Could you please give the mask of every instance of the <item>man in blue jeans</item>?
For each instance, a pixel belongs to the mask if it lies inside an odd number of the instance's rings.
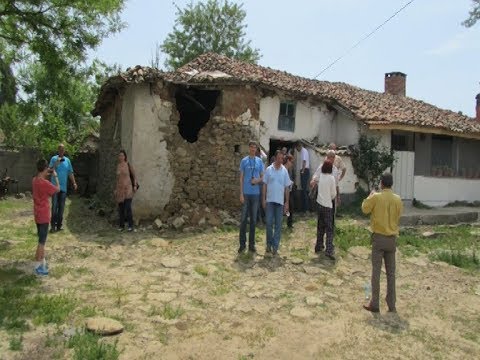
[[[73,168],[69,158],[65,156],[65,148],[63,144],[58,145],[58,154],[52,157],[49,164],[49,168],[54,169],[58,176],[58,180],[60,185],[60,191],[52,196],[52,207],[51,226],[50,231],[53,232],[62,230],[64,207],[65,209],[65,202],[67,193],[68,177],[70,179],[76,192],[77,186],[73,173]],[[52,176],[51,183],[55,184]]]
[[[261,187],[263,176],[263,170],[264,168],[262,160],[256,156],[257,144],[253,141],[249,141],[249,155],[243,158],[240,164],[240,201],[242,205],[241,221],[240,228],[239,239],[240,245],[238,253],[243,253],[246,249],[246,232],[247,220],[248,218],[250,223],[249,230],[249,242],[248,250],[253,253],[256,253],[255,242],[255,229],[259,202],[261,191]]]
[[[288,213],[289,209],[289,189],[291,182],[287,169],[283,165],[283,160],[284,156],[281,150],[275,151],[275,162],[266,169],[263,181],[262,205],[266,210],[266,234],[267,238],[266,253],[270,253],[275,256],[277,255],[281,236],[282,218],[284,213]]]

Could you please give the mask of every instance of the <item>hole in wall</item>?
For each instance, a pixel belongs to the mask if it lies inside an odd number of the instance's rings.
[[[198,133],[206,124],[210,118],[211,111],[215,108],[220,91],[216,90],[203,90],[192,88],[179,88],[175,95],[177,109],[180,115],[180,120],[178,124],[180,135],[186,140],[191,143],[198,141]]]

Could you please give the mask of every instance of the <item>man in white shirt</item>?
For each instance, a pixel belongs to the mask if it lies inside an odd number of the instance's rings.
[[[335,223],[335,215],[337,206],[339,202],[339,182],[341,178],[341,175],[339,170],[334,164],[332,167],[332,174],[335,180],[336,192],[336,198],[332,200],[333,217],[332,215],[333,227]],[[333,165],[335,160],[336,156],[336,155],[334,150],[328,150],[326,156],[325,160],[331,162]]]
[[[308,187],[310,176],[310,167],[309,154],[307,148],[303,147],[301,142],[297,140],[296,147],[298,156],[295,157],[297,162],[296,169],[299,169],[300,176],[300,180],[302,196],[302,209],[305,213],[309,208],[309,204]]]

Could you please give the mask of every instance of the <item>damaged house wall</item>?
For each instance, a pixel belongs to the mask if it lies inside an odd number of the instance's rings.
[[[319,142],[329,143],[334,136],[335,125],[333,121],[335,113],[327,109],[326,105],[323,104],[313,105],[305,101],[295,101],[296,106],[295,121],[295,132],[280,130],[278,128],[278,123],[281,101],[286,100],[290,100],[292,98],[276,96],[263,97],[260,101],[260,119],[265,125],[264,131],[261,136],[260,142],[264,147],[268,148],[270,138],[289,140],[307,139],[311,140],[317,138]]]
[[[102,199],[114,205],[112,196],[119,148],[125,148],[132,164],[136,170],[140,188],[133,201],[135,220],[158,217],[167,219],[185,208],[195,205],[202,205],[227,209],[238,209],[238,169],[241,158],[245,155],[249,139],[258,138],[261,129],[259,121],[259,99],[257,90],[247,85],[224,86],[220,89],[178,85],[158,80],[154,83],[130,84],[113,96],[109,105],[103,108],[101,114],[100,178],[99,191]]]

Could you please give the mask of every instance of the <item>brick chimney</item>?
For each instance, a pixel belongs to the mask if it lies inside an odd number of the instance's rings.
[[[385,93],[402,96],[406,96],[406,77],[407,75],[401,72],[391,72],[385,74]]]
[[[480,93],[476,95],[476,121],[480,122]]]

